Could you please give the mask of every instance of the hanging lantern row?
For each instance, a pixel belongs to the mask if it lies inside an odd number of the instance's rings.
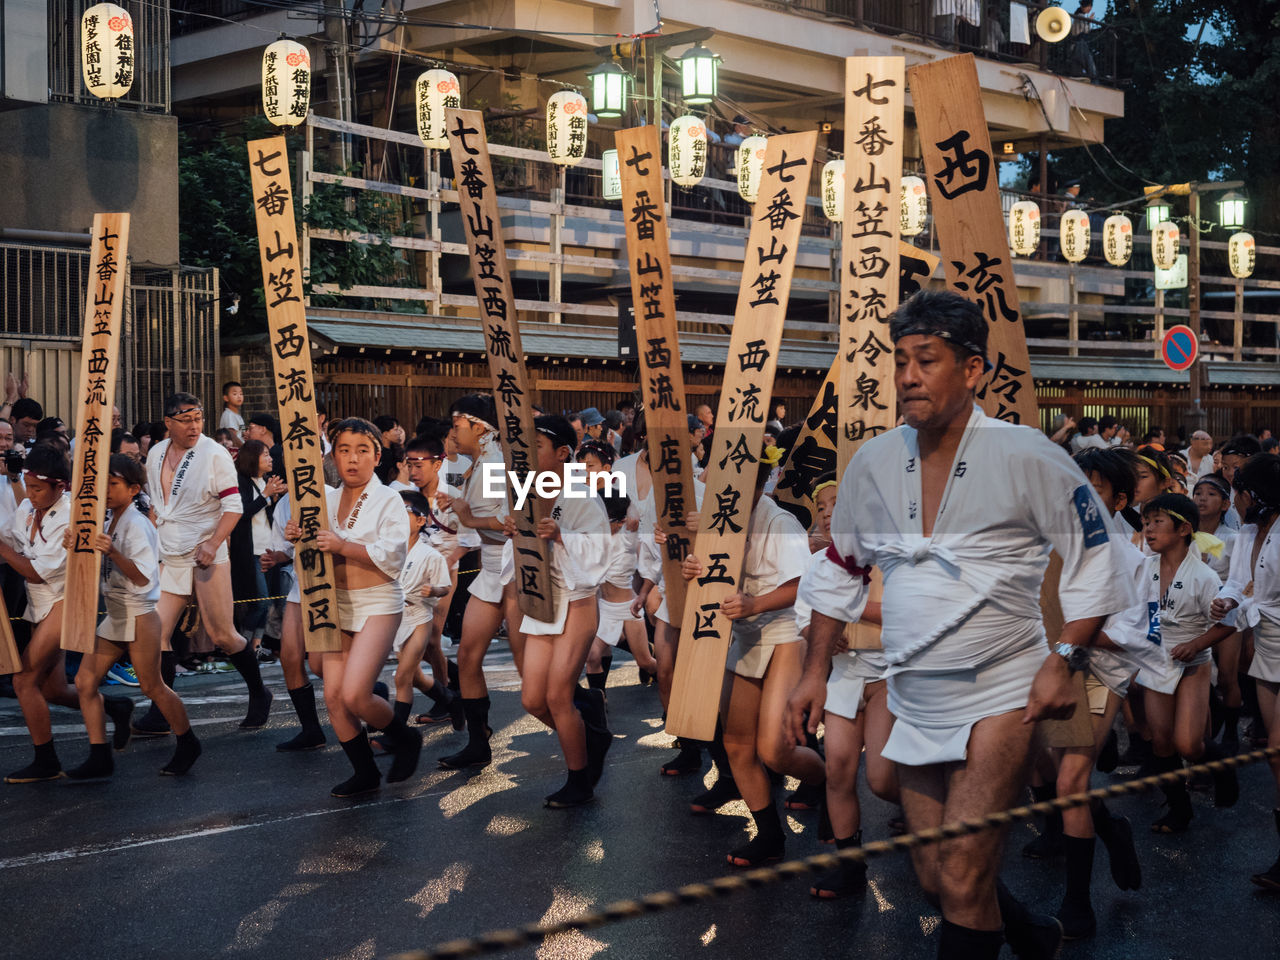
[[[606,200],[622,200],[622,188],[618,153],[616,149],[609,149],[602,152],[602,197]]]
[[[1254,271],[1256,260],[1256,247],[1254,237],[1246,232],[1237,232],[1230,237],[1228,243],[1228,257],[1230,270],[1234,278],[1242,279],[1250,277]]]
[[[919,235],[924,230],[928,214],[928,202],[926,185],[920,177],[909,175],[901,178],[901,196],[900,200],[901,218],[901,236],[912,237]]]
[[[114,3],[99,3],[86,9],[81,19],[81,59],[84,82],[90,93],[102,99],[117,99],[125,96],[132,87],[136,59],[135,40],[132,20],[127,10]]]
[[[451,72],[444,69],[432,69],[420,74],[415,85],[417,130],[419,137],[428,149],[445,149],[448,145],[444,110],[461,106],[459,79]]]
[[[1180,242],[1180,230],[1174,223],[1167,221],[1158,224],[1152,235],[1152,250],[1153,262],[1157,268],[1165,270],[1173,269],[1177,260]]]
[[[821,198],[824,215],[830,220],[837,223],[842,222],[844,217],[845,195],[845,161],[841,159],[832,159],[825,163],[821,172]]]
[[[575,91],[563,90],[552,95],[548,100],[546,110],[546,150],[552,162],[565,167],[575,165],[585,158],[587,143],[587,116],[588,106],[585,97]]]
[[[1008,223],[1010,248],[1015,255],[1028,256],[1034,253],[1039,245],[1041,228],[1039,207],[1034,201],[1017,201],[1010,207]]]
[[[741,198],[753,204],[757,198],[767,143],[767,138],[759,135],[753,135],[745,138],[739,146],[736,161],[738,189]]]
[[[691,115],[685,115],[675,119],[670,126],[668,137],[668,159],[672,181],[678,185],[688,187],[698,184],[705,174],[708,151],[708,139],[704,120]]]
[[[1079,210],[1069,210],[1062,215],[1059,226],[1059,243],[1063,256],[1068,262],[1075,263],[1083,261],[1088,253],[1091,237],[1090,222],[1087,214]]]
[[[1124,266],[1131,259],[1133,247],[1133,227],[1129,217],[1122,214],[1110,215],[1105,221],[1103,228],[1103,254],[1108,263],[1114,266]]]
[[[294,126],[303,122],[308,114],[311,77],[311,63],[307,48],[294,40],[280,39],[269,45],[264,52],[262,64],[262,96],[264,113],[271,123],[278,126]]]

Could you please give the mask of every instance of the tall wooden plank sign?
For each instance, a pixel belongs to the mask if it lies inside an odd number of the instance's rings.
[[[285,138],[275,137],[248,142],[248,149],[273,371],[290,497],[291,516],[303,529],[295,559],[303,616],[305,645],[307,652],[340,652],[342,648],[334,573],[330,557],[315,546],[318,532],[329,529],[319,428],[313,389],[313,370],[304,304],[300,248],[297,237]]]
[[[127,212],[94,215],[91,240],[89,288],[86,299],[79,384],[80,402],[76,415],[76,442],[72,475],[70,525],[75,534],[68,553],[61,648],[90,654],[95,648],[101,554],[93,547],[97,536],[102,532],[105,516],[112,414],[117,380],[130,222]]]
[[[988,416],[1038,428],[1039,412],[998,188],[997,175],[973,55],[962,55],[911,68],[909,75],[937,234],[949,288],[980,305],[989,325],[988,357],[992,366],[980,382],[976,396]],[[1081,677],[1077,710],[1071,720],[1046,724],[1052,746],[1082,746],[1092,743],[1088,710]],[[1045,576],[1041,604],[1047,636],[1052,644],[1061,632],[1063,618],[1057,592],[1062,562],[1054,553]]]
[[[459,198],[499,419],[499,431],[506,467],[523,483],[534,466],[533,453],[536,448],[532,402],[511,283],[482,113],[446,107],[446,126],[452,159],[458,182]],[[521,511],[513,511],[518,531],[514,544],[519,605],[522,612],[546,623],[554,620],[556,600],[550,573],[550,543],[535,536],[536,523],[550,512],[550,503],[530,495]]]
[[[714,735],[732,623],[720,611],[721,600],[740,590],[747,534],[781,336],[787,308],[816,145],[816,132],[776,136],[768,140],[757,201],[754,205],[741,282],[699,522],[696,551],[705,568],[687,595],[673,687],[668,710],[667,731],[675,735],[710,741]]]
[[[662,568],[671,623],[682,623],[686,585],[679,568],[691,545],[684,514],[696,507],[685,394],[679,347],[668,233],[664,209],[660,135],[656,125],[622,130],[614,136],[620,162],[624,214],[637,338],[640,382],[644,401],[649,461],[659,526],[668,537]]]

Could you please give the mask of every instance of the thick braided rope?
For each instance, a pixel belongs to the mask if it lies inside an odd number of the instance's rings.
[[[1203,773],[1213,774],[1280,756],[1280,747],[1270,747],[1080,793],[994,812],[977,819],[959,821],[845,850],[820,854],[771,866],[744,871],[628,900],[617,901],[560,921],[527,925],[516,928],[492,931],[479,936],[440,943],[427,950],[399,954],[395,960],[450,960],[501,952],[542,941],[554,935],[575,930],[588,930],[631,918],[713,900],[812,873],[829,870],[842,861],[857,862],[1010,825],[1034,815],[1069,809],[1107,798],[1132,795]]]

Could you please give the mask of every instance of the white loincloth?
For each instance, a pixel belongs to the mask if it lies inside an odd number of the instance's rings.
[[[599,619],[596,635],[600,640],[612,647],[617,645],[623,636],[624,626],[627,622],[643,622],[643,618],[632,616],[630,610],[632,600],[608,601],[601,597],[598,601],[598,613]]]
[[[825,711],[852,721],[857,718],[865,702],[867,684],[883,680],[888,665],[879,651],[849,651],[834,656],[832,660],[832,672],[828,678]]]

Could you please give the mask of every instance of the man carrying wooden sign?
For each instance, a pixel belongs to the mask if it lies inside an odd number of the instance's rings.
[[[1012,806],[1022,788],[1035,720],[1069,715],[1076,703],[1071,675],[1080,664],[1046,650],[1038,599],[1050,545],[1063,559],[1062,595],[1072,617],[1060,636],[1071,648],[1091,645],[1106,615],[1126,609],[1136,601],[1123,545],[1109,538],[1097,494],[1068,458],[1037,429],[1017,429],[985,415],[974,403],[994,377],[990,345],[1020,337],[1020,320],[997,283],[1009,257],[994,186],[994,166],[972,58],[956,58],[911,71],[912,91],[940,231],[969,230],[965,251],[946,246],[949,279],[967,282],[971,300],[951,292],[918,294],[896,311],[889,324],[899,405],[906,423],[863,444],[844,475],[832,522],[832,547],[802,580],[800,595],[814,609],[804,678],[787,703],[792,735],[801,739],[823,713],[830,652],[847,623],[859,618],[872,565],[883,570],[882,634],[890,710],[897,719],[882,755],[897,764],[902,804],[912,831]],[[1062,933],[1056,920],[1031,915],[998,881],[1002,835],[986,832],[915,851],[914,863],[925,892],[940,901],[943,917],[938,956],[945,958],[995,958],[1007,940],[1016,956],[1053,957]],[[1011,324],[1019,333],[997,339],[991,328]],[[967,211],[947,205],[968,196]]]
[[[301,250],[297,237],[285,138],[276,137],[247,143],[255,208],[273,373],[289,493],[290,517],[302,528],[302,539],[297,543],[294,566],[298,581],[299,602],[287,602],[281,626],[281,662],[288,691],[302,728],[298,735],[277,745],[277,749],[288,752],[318,748],[326,743],[316,708],[315,692],[307,676],[304,653],[334,653],[342,651],[342,638],[337,619],[338,599],[331,557],[318,547],[319,533],[330,529],[323,477],[323,452],[314,393],[313,370],[302,290]]]

